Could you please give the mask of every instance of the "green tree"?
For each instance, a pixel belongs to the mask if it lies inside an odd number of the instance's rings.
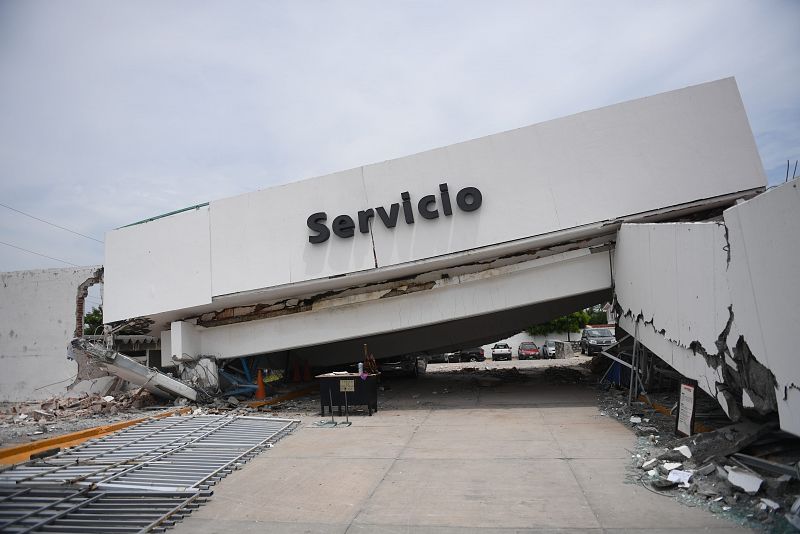
[[[581,310],[555,319],[549,322],[537,324],[526,330],[530,334],[543,336],[555,332],[566,332],[570,341],[570,333],[577,333],[589,322],[590,314],[585,310]]]
[[[102,305],[98,307],[93,307],[91,312],[87,313],[84,317],[84,335],[102,334],[103,317],[102,314]]]
[[[92,308],[91,312],[87,313],[84,317],[84,335],[102,334],[103,319],[102,306]],[[155,322],[146,318],[137,318],[128,321],[127,325],[116,332],[117,334],[128,335],[145,335],[150,333],[150,326]],[[111,326],[117,326],[123,323],[121,321],[116,323],[111,323]]]
[[[589,318],[585,324],[605,324],[609,321],[606,313],[601,305],[597,305],[593,307],[585,310],[588,314]]]

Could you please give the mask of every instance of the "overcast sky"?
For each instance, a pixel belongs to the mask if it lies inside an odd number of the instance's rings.
[[[397,157],[648,95],[731,76],[737,79],[770,184],[783,182],[787,160],[800,158],[800,1],[582,2],[440,1],[418,2],[188,1],[0,1],[0,203],[101,240],[106,231],[145,218],[203,202]],[[103,263],[103,244],[52,227],[0,206],[0,241],[81,266]],[[56,261],[0,244],[0,271],[67,266]]]

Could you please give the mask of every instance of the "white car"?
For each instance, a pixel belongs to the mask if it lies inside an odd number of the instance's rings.
[[[512,349],[508,344],[504,343],[499,343],[494,345],[491,352],[493,361],[500,360],[512,360]]]

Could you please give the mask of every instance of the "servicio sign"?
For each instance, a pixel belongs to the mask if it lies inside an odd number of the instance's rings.
[[[354,236],[356,225],[354,219],[348,215],[340,215],[334,218],[330,230],[325,223],[328,217],[326,212],[318,212],[310,215],[307,220],[307,226],[314,233],[308,237],[310,243],[315,244],[323,243],[329,239],[331,231],[341,238],[350,238]],[[437,219],[440,215],[440,211],[445,216],[451,216],[453,211],[447,183],[439,184],[439,205],[435,195],[426,195],[420,198],[417,204],[417,212],[425,219]],[[382,206],[358,211],[357,216],[359,233],[368,234],[370,230],[370,220],[377,216],[386,228],[392,228],[396,226],[399,216],[401,203],[392,203],[388,211]],[[456,204],[461,211],[469,212],[477,210],[482,205],[482,195],[479,189],[475,187],[465,187],[456,194]],[[403,214],[406,224],[414,224],[414,212],[408,191],[401,193]]]

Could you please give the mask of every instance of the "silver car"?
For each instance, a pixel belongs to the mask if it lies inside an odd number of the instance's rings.
[[[540,349],[541,354],[545,358],[555,358],[556,351],[555,344],[555,340],[546,340],[542,345]]]

